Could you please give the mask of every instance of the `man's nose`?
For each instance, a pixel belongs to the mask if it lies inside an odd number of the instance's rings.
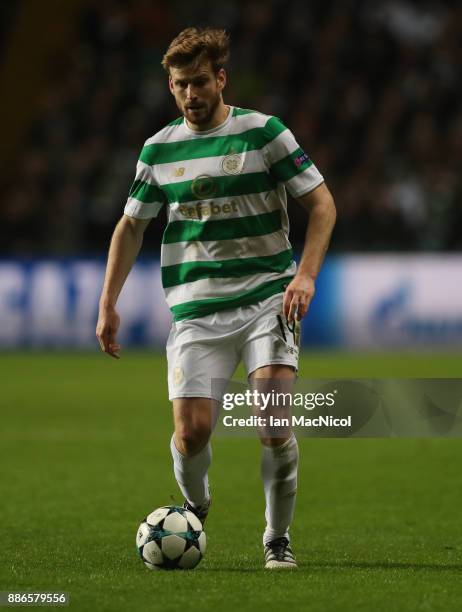
[[[186,91],[186,95],[188,99],[192,100],[196,98],[197,97],[196,94],[195,89],[190,83],[187,87]]]

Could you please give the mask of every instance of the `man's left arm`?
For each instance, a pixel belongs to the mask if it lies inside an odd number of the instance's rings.
[[[306,314],[315,292],[315,282],[326,253],[336,218],[336,211],[333,198],[325,183],[321,183],[318,187],[306,194],[297,198],[298,202],[307,210],[309,217],[305,238],[305,243],[296,275],[287,287],[285,292],[283,305],[284,313],[288,321],[293,322],[295,318],[299,320]]]

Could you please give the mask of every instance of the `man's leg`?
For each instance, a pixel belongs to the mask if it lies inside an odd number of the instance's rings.
[[[263,541],[265,547],[272,543],[276,543],[273,550],[265,550],[267,557],[267,567],[292,567],[296,566],[290,546],[288,530],[293,518],[296,498],[298,462],[299,457],[297,441],[289,426],[285,431],[278,431],[278,437],[275,432],[260,430],[260,437],[262,444],[262,458],[261,471],[265,493],[266,507],[265,513],[266,525]],[[257,389],[261,392],[280,391],[285,393],[290,392],[295,378],[294,368],[286,365],[269,365],[257,369],[250,376],[252,387]],[[281,417],[290,415],[290,409],[278,408],[272,410],[272,414]]]
[[[217,402],[207,398],[174,398],[173,403],[174,433],[171,440],[171,449],[173,460],[175,477],[188,505],[195,510],[201,520],[205,519],[210,501],[208,479],[207,473],[211,460],[211,448],[209,440],[216,416],[217,410]]]

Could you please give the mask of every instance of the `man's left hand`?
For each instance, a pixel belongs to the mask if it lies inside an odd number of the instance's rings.
[[[287,287],[284,294],[283,307],[284,314],[289,322],[293,322],[296,318],[299,322],[307,312],[311,301],[315,292],[315,284],[314,279],[309,276],[300,277],[297,274]]]

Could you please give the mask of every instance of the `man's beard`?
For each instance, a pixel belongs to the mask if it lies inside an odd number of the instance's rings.
[[[215,99],[211,102],[209,108],[205,105],[200,107],[202,112],[196,117],[192,119],[188,116],[187,112],[187,108],[183,111],[183,115],[192,123],[196,125],[205,125],[211,122],[214,114],[220,102],[220,95],[218,94]]]

